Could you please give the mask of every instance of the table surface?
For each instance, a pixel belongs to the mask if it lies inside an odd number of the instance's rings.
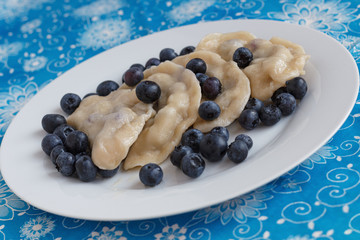
[[[276,1],[254,0],[247,1],[217,0],[206,0],[202,1],[188,0],[149,1],[103,0],[90,1],[50,0],[22,1],[10,0],[0,0],[0,139],[2,139],[11,120],[31,98],[46,85],[63,73],[87,59],[115,46],[139,37],[167,29],[199,22],[232,19],[268,19],[284,21],[302,25],[319,30],[333,37],[346,47],[359,65],[360,61],[360,1],[328,0],[284,0]],[[213,206],[174,216],[138,221],[103,222],[89,221],[58,216],[33,207],[13,194],[1,177],[0,182],[0,239],[195,239],[285,239],[289,240],[326,239],[360,239],[360,174],[359,153],[360,147],[359,98],[350,115],[344,124],[331,139],[314,154],[298,166],[275,180],[249,193]]]

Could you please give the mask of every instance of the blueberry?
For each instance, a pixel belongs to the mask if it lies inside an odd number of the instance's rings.
[[[94,181],[96,178],[97,172],[97,168],[94,164],[90,156],[85,155],[76,160],[75,165],[76,172],[78,177],[81,181],[86,182]]]
[[[75,154],[87,151],[89,147],[89,141],[87,136],[84,132],[77,130],[76,130],[72,132],[66,137],[65,144],[66,149],[73,154]]]
[[[209,78],[210,77],[203,73],[196,73],[196,77],[199,82],[200,86],[202,87],[203,84],[205,80]]]
[[[249,151],[251,149],[253,145],[253,141],[252,141],[251,137],[246,134],[241,134],[237,136],[236,135],[235,141],[241,141],[245,142],[248,148]]]
[[[67,137],[71,132],[75,131],[76,130],[72,127],[66,124],[64,124],[59,126],[54,130],[53,134],[57,135],[61,139],[64,144]]]
[[[200,152],[208,161],[213,162],[217,162],[221,160],[223,160],[222,159],[226,153],[227,147],[228,147],[226,139],[222,136],[218,134],[214,134],[208,133],[203,138],[200,143]]]
[[[175,51],[174,49],[170,48],[165,48],[161,50],[159,56],[160,61],[163,62],[168,60],[170,61],[177,57],[178,55]]]
[[[221,111],[221,110],[218,104],[213,101],[204,101],[204,102],[200,104],[198,111],[199,116],[203,119],[209,121],[216,119],[220,115]]]
[[[181,161],[184,156],[189,154],[192,153],[193,153],[193,151],[191,147],[184,145],[179,145],[178,147],[177,145],[170,155],[170,160],[173,165],[179,167],[180,169],[181,165]]]
[[[271,97],[271,100],[274,102],[277,96],[282,93],[286,93],[287,91],[286,87],[281,87],[279,88],[275,91]]]
[[[84,99],[90,96],[97,95],[97,93],[87,93],[87,94],[83,96],[83,100]]]
[[[206,65],[205,61],[199,58],[196,58],[192,59],[186,64],[186,68],[190,70],[196,74],[197,73],[203,73],[205,74],[207,69],[207,65]]]
[[[71,176],[75,171],[75,161],[76,163],[75,157],[73,154],[63,151],[65,152],[61,152],[56,159],[56,166],[57,170],[63,175],[66,176]]]
[[[98,172],[101,177],[106,178],[110,178],[114,176],[119,172],[120,166],[120,165],[114,169],[110,170],[98,169]]]
[[[96,93],[100,96],[106,96],[110,94],[113,91],[117,90],[119,88],[119,84],[116,82],[111,80],[107,80],[102,82],[97,86]]]
[[[143,72],[140,68],[134,67],[132,67],[125,72],[124,77],[124,82],[129,86],[134,86],[138,84],[144,77]]]
[[[187,46],[185,47],[180,51],[180,55],[184,55],[194,52],[195,48],[194,46]]]
[[[136,95],[140,101],[141,101],[145,103],[152,103],[156,101],[160,98],[161,94],[161,90],[158,84],[152,81],[151,81],[145,80],[147,81],[143,81],[137,85],[136,90]]]
[[[60,102],[60,106],[63,111],[68,114],[72,114],[77,108],[80,104],[81,103],[81,99],[77,94],[71,93],[67,93],[61,98]]]
[[[163,172],[160,166],[154,163],[149,163],[140,168],[139,175],[140,180],[144,185],[149,186],[155,186],[159,184],[162,181],[163,177]]]
[[[181,140],[181,145],[188,146],[195,152],[199,152],[200,147],[200,143],[204,135],[200,130],[192,128],[183,133]]]
[[[280,109],[283,116],[287,116],[293,113],[296,107],[296,100],[294,96],[292,94],[288,93],[280,93],[275,99],[274,104]]]
[[[305,80],[301,77],[296,77],[292,79],[287,81],[286,82],[286,86],[287,92],[288,92],[294,96],[295,98],[300,100],[306,95],[307,91],[307,84]]]
[[[200,176],[203,172],[205,168],[205,162],[201,155],[197,153],[191,153],[189,154],[184,156],[181,163],[181,168],[184,174],[192,178],[196,178]]]
[[[157,58],[151,58],[146,62],[145,67],[145,69],[147,69],[153,66],[156,66],[160,64],[161,63],[159,59]]]
[[[59,145],[55,146],[52,150],[50,154],[50,158],[53,163],[56,164],[56,160],[60,153],[65,152],[65,147],[62,145]]]
[[[235,163],[239,163],[245,160],[248,154],[248,149],[247,144],[243,141],[237,140],[239,141],[235,141],[230,144],[228,149],[227,150],[227,155],[230,160]]]
[[[146,70],[145,69],[145,68],[142,64],[138,63],[134,63],[136,64],[133,64],[129,67],[131,68],[135,67],[140,69],[142,71]]]
[[[224,137],[227,142],[229,139],[229,134],[230,136],[228,129],[226,127],[218,126],[219,127],[215,127],[209,132],[215,134],[219,134],[219,135]]]
[[[51,152],[53,149],[55,147],[59,145],[63,145],[63,143],[59,137],[57,135],[53,134],[47,134],[42,140],[41,145],[42,149],[46,154],[50,156]]]
[[[257,111],[259,114],[260,109],[264,106],[264,103],[260,100],[256,98],[250,98],[247,103],[245,107],[245,109],[253,109]]]
[[[271,105],[265,106],[260,110],[259,117],[262,123],[266,126],[271,126],[275,124],[280,121],[281,117],[282,114],[280,109],[273,104],[269,104]]]
[[[46,114],[42,119],[41,123],[44,130],[49,133],[53,133],[54,130],[59,126],[63,124],[66,124],[66,120],[65,117],[59,114]]]
[[[203,82],[202,87],[202,92],[205,97],[211,100],[214,100],[221,92],[222,85],[219,79],[215,77],[209,77]]]
[[[242,111],[238,119],[239,124],[245,129],[247,130],[251,130],[257,127],[260,122],[260,120],[258,112],[254,109],[246,109]]]
[[[90,155],[88,151],[84,151],[84,152],[77,153],[75,156],[75,157],[77,161],[80,157],[84,156],[86,156],[90,157]]]
[[[234,60],[237,64],[239,68],[243,68],[247,67],[250,64],[253,59],[253,55],[252,53],[249,49],[244,47],[239,47],[241,48],[236,49],[233,55],[233,62]]]

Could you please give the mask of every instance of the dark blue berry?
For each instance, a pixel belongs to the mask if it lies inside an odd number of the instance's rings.
[[[75,171],[75,161],[76,163],[75,157],[73,154],[63,151],[65,152],[61,152],[56,159],[56,166],[57,170],[63,175],[66,176],[71,176]]]
[[[80,104],[81,103],[81,99],[77,94],[71,93],[67,93],[61,98],[60,102],[60,106],[63,111],[68,114],[72,114],[77,108]]]
[[[106,96],[110,94],[113,91],[117,90],[119,88],[119,84],[116,82],[111,80],[107,80],[102,82],[97,86],[96,93],[100,96]]]
[[[170,155],[170,160],[173,165],[179,167],[180,169],[181,165],[181,162],[183,157],[188,154],[193,153],[193,151],[191,147],[183,145],[179,145],[178,147],[177,145]]]
[[[180,55],[184,55],[194,52],[195,48],[194,46],[187,46],[185,47],[180,51]]]
[[[114,176],[119,172],[120,166],[120,165],[114,169],[110,170],[98,169],[98,172],[101,177],[106,178],[110,178]]]
[[[196,73],[196,77],[199,82],[200,86],[202,87],[203,84],[205,80],[209,78],[210,77],[203,73]]]
[[[139,175],[140,180],[144,185],[149,186],[155,186],[159,184],[162,181],[163,177],[163,172],[160,166],[154,163],[149,163],[140,168]]]
[[[246,134],[242,134],[238,135],[235,139],[235,141],[241,141],[245,142],[249,150],[252,148],[253,144],[252,138]]]
[[[157,58],[151,58],[146,62],[145,67],[145,69],[147,69],[153,66],[157,66],[161,63],[159,59]]]
[[[251,51],[247,48],[243,47],[241,47],[236,50],[235,51],[233,55],[233,62],[234,60],[237,64],[239,68],[244,68],[248,66],[251,62],[253,59],[253,55]]]
[[[200,130],[192,128],[183,133],[181,140],[181,145],[188,146],[195,152],[199,152],[200,147],[200,143],[204,135]]]
[[[174,49],[170,48],[165,48],[161,50],[159,56],[160,61],[163,62],[168,60],[170,61],[177,57],[178,55],[175,51]]]
[[[85,155],[76,160],[75,165],[76,172],[79,179],[84,182],[88,182],[93,181],[96,179],[97,171],[98,170],[96,166],[94,164],[92,160],[89,156]]]
[[[294,96],[292,94],[288,93],[281,93],[276,98],[275,97],[274,104],[280,109],[283,116],[287,116],[293,113],[296,107],[296,100]]]
[[[200,176],[203,172],[205,168],[205,162],[201,155],[197,153],[191,153],[184,156],[181,163],[181,168],[184,174],[192,178],[196,178]]]
[[[292,94],[295,98],[300,100],[306,95],[307,91],[307,84],[305,80],[301,77],[296,77],[292,79],[287,81],[286,82],[286,88],[288,93]]]
[[[135,67],[140,69],[142,71],[146,70],[145,69],[145,68],[142,64],[138,63],[134,63],[136,64],[133,64],[129,67],[131,68]]]
[[[128,85],[129,86],[134,86],[138,84],[144,77],[143,72],[144,71],[139,68],[135,67],[132,67],[125,72],[124,77],[124,83]]]
[[[240,141],[235,141],[230,144],[228,149],[227,150],[227,155],[230,160],[235,163],[239,163],[245,160],[248,154],[248,149],[247,144],[243,141],[238,140]]]
[[[245,107],[245,109],[253,109],[257,111],[259,114],[260,109],[264,106],[264,103],[260,100],[256,98],[250,98],[247,103]]]
[[[136,95],[140,101],[141,101],[145,103],[152,103],[156,101],[160,98],[161,94],[161,90],[158,84],[152,81],[151,81],[145,80],[147,81],[143,81],[137,85],[136,90]]]
[[[223,159],[223,158],[226,153],[227,147],[228,147],[226,139],[222,136],[218,134],[214,134],[208,133],[203,138],[200,143],[200,152],[208,161],[213,162],[217,162]]]
[[[221,111],[221,110],[218,104],[213,101],[204,101],[204,102],[200,104],[198,111],[199,116],[203,119],[209,121],[216,119],[220,115]]]
[[[202,92],[205,97],[211,100],[214,100],[221,92],[222,85],[219,79],[215,77],[209,77],[203,82],[202,87]]]
[[[205,61],[199,58],[196,58],[192,59],[186,64],[186,68],[190,70],[196,74],[197,73],[203,73],[205,74],[207,69],[207,65],[206,65]]]
[[[50,154],[50,158],[53,163],[56,164],[56,160],[60,153],[65,152],[65,147],[62,145],[59,145],[55,146],[52,150]]]
[[[260,120],[258,112],[254,109],[246,109],[242,111],[238,119],[239,124],[245,129],[247,130],[251,130],[257,127],[260,122]]]
[[[286,87],[281,87],[275,91],[271,97],[271,100],[274,102],[277,96],[282,93],[286,93],[287,91]]]
[[[219,134],[219,135],[224,137],[227,142],[229,139],[230,134],[229,133],[228,129],[226,127],[218,126],[219,127],[215,127],[209,132],[215,134]]]
[[[59,137],[57,135],[53,134],[47,134],[42,140],[41,145],[42,149],[46,154],[50,156],[51,152],[53,149],[55,147],[59,145],[63,145],[63,143]]]
[[[89,151],[84,151],[86,152],[81,152],[76,154],[75,157],[77,161],[80,157],[84,156],[86,156],[90,157]]]
[[[260,110],[259,117],[262,123],[266,126],[270,126],[274,125],[278,122],[280,121],[281,117],[282,114],[280,109],[273,104],[269,104],[271,105],[265,106]]]
[[[61,139],[64,144],[67,137],[71,132],[75,131],[76,130],[72,127],[66,124],[64,124],[59,126],[54,130],[53,134],[57,135]]]
[[[89,141],[87,136],[84,132],[77,130],[75,130],[68,135],[65,141],[65,146],[68,151],[76,155],[76,154],[88,151],[89,147]]]
[[[46,114],[42,119],[42,126],[45,131],[49,133],[53,133],[54,130],[59,126],[63,124],[66,124],[66,120],[65,117],[59,114]]]

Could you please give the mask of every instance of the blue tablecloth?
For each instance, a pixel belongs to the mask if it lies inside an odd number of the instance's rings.
[[[167,29],[199,22],[232,19],[268,19],[279,20],[302,25],[319,30],[333,37],[344,45],[360,64],[360,0],[284,0],[276,1],[254,0],[204,0],[200,1],[192,0],[154,0],[150,1],[102,0],[91,1],[49,0],[0,0],[0,136],[1,140],[13,117],[40,89],[69,69],[97,54],[118,45],[136,38]],[[211,207],[170,217],[139,221],[101,222],[72,219],[51,214],[35,208],[20,199],[12,193],[2,178],[0,180],[0,239],[9,239],[179,239],[277,239],[296,240],[319,239],[360,239],[360,165],[359,161],[360,147],[359,99],[347,120],[338,132],[324,146],[298,166],[277,179],[247,194]]]

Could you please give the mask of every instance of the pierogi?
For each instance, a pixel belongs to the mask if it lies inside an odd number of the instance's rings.
[[[200,104],[201,96],[201,89],[195,75],[189,70],[179,65],[169,61],[166,61],[157,66],[152,67],[144,72],[144,79],[156,82],[161,87],[161,95],[156,107],[157,114],[147,122],[144,128],[131,148],[124,162],[123,167],[126,171],[137,166],[142,166],[150,162],[159,164],[165,160],[173,150],[175,146],[179,144],[183,133],[194,123],[197,118],[197,112]]]
[[[225,61],[231,61],[233,54],[238,47],[247,47],[253,54],[253,60],[250,65],[243,69],[244,72],[250,81],[251,89],[251,96],[259,99],[263,101],[268,100],[277,89],[285,85],[286,81],[305,73],[304,67],[309,57],[305,52],[302,46],[286,40],[276,37],[269,40],[259,39],[247,32],[236,32],[232,33],[215,33],[205,36],[199,43],[195,50],[206,50],[214,52],[220,55]]]
[[[101,169],[109,170],[118,167],[122,160],[126,157],[130,147],[135,141],[142,130],[147,120],[154,116],[155,112],[151,104],[146,104],[138,100],[134,89],[119,89],[104,97],[94,95],[83,99],[80,105],[73,114],[70,115],[67,120],[68,124],[86,133],[89,139],[92,150],[91,154],[94,164]]]
[[[208,51],[201,50],[176,58],[172,61],[185,67],[191,59],[200,58],[206,62],[207,68],[206,74],[211,77],[215,77],[219,79],[222,85],[222,91],[216,98],[214,101],[218,104],[221,110],[220,116],[214,120],[211,121],[207,121],[199,117],[197,119],[193,126],[203,132],[208,132],[213,128],[217,126],[221,126],[225,127],[231,124],[240,114],[244,108],[250,96],[250,87],[249,80],[243,72],[238,67],[235,62],[228,62],[222,59],[218,54]],[[206,100],[204,97],[202,101]]]

